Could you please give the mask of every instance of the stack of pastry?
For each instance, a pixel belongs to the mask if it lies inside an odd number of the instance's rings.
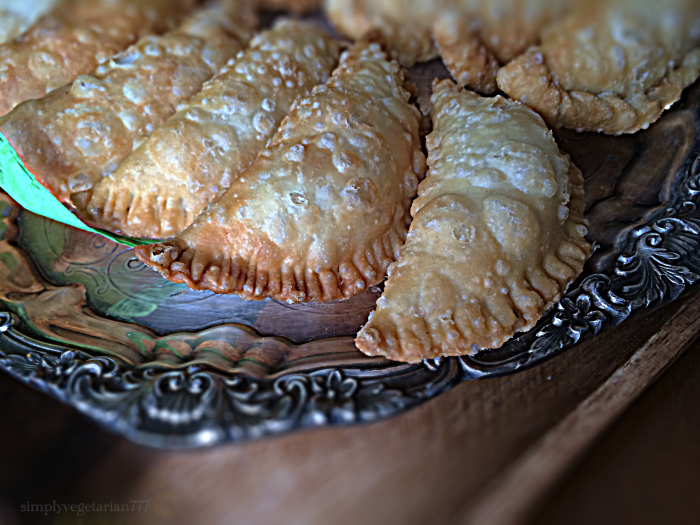
[[[248,0],[223,0],[197,8],[194,1],[48,0],[0,30],[0,129],[38,180],[88,223],[134,237],[165,240],[135,249],[137,257],[167,278],[194,288],[259,300],[295,302],[347,299],[389,278],[375,310],[356,340],[362,352],[404,361],[472,353],[500,346],[518,332],[530,330],[582,271],[589,254],[581,173],[555,142],[547,125],[614,134],[632,133],[649,126],[700,76],[700,8],[694,0],[437,0],[324,0],[325,11],[339,32],[357,43],[338,42],[311,22],[284,19],[256,35],[256,4]],[[426,142],[427,162],[419,132],[420,116],[406,67],[441,56],[455,80],[435,82],[429,112],[434,127]],[[317,0],[266,0],[264,7],[302,12],[315,7]]]

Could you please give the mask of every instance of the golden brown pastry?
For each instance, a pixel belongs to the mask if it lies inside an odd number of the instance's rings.
[[[221,191],[227,188],[240,172],[250,165],[276,131],[296,98],[308,94],[313,87],[326,81],[338,60],[338,46],[325,32],[308,23],[286,20],[253,39],[248,50],[240,54],[179,111],[158,129],[111,174],[103,179],[91,192],[76,194],[72,199],[84,217],[97,224],[130,236],[153,239],[171,237],[183,231]]]
[[[647,127],[659,118],[663,111],[679,99],[683,89],[693,83],[700,74],[700,4],[696,0],[596,0],[588,3],[573,15],[544,33],[542,43],[515,60],[498,73],[498,86],[514,99],[522,101],[538,111],[550,125],[586,131],[597,131],[609,134],[632,133]]]
[[[89,72],[118,52],[135,42],[142,35],[161,33],[171,28],[190,8],[193,0],[71,0],[60,4],[49,13],[41,18],[26,32],[16,39],[0,46],[0,116],[6,113],[23,101],[42,97],[51,91],[72,82],[78,75]]]
[[[426,165],[419,138],[419,112],[410,103],[403,72],[395,62],[389,62],[378,44],[361,43],[342,55],[340,64],[326,84],[315,88],[310,96],[298,99],[268,148],[183,234],[166,242],[137,248],[136,256],[174,282],[183,282],[192,288],[237,294],[243,298],[257,300],[269,297],[289,302],[326,301],[350,297],[383,280],[385,271],[403,243],[409,219],[408,209]]]
[[[559,149],[542,119],[522,104],[499,97],[485,98],[459,89],[449,80],[437,84],[432,99],[434,130],[427,139],[430,172],[421,185],[411,210],[414,218],[404,247],[400,251],[398,261],[389,267],[389,278],[375,311],[356,339],[357,346],[368,355],[380,355],[401,361],[415,362],[426,358],[471,354],[481,349],[499,347],[517,332],[531,329],[547,309],[557,302],[570,283],[579,275],[590,252],[583,215],[582,180],[580,172]]]
[[[444,63],[457,83],[462,86],[467,86],[476,91],[486,94],[493,94],[497,89],[496,76],[500,66],[498,60],[481,42],[477,34],[470,26],[469,20],[457,13],[448,10],[443,12],[434,25],[433,30],[435,41]]]
[[[431,27],[436,11],[444,7],[448,0],[437,0],[432,3],[427,0],[324,0],[324,8],[328,17],[338,31],[345,36],[357,40],[376,29],[381,30],[385,41],[398,61],[405,67],[410,67],[419,62],[424,62],[437,57],[438,53],[432,40]]]
[[[571,12],[579,5],[588,3],[592,0],[448,0],[459,5],[471,23],[471,27],[485,47],[494,55],[501,64],[507,63],[539,41],[543,30],[559,21]]]
[[[388,44],[395,52],[400,63],[406,67],[435,58],[438,54],[437,44],[448,67],[458,83],[488,93],[495,91],[494,77],[499,63],[506,63],[537,42],[543,28],[560,19],[569,12],[574,4],[584,0],[333,0],[325,0],[325,6],[329,17],[339,31],[350,38],[358,38],[375,28],[381,30]]]
[[[58,4],[60,0],[4,0],[0,2],[0,45],[17,37],[33,24],[38,18],[47,12],[53,7]]]
[[[159,37],[146,37],[90,74],[79,76],[72,84],[56,90],[41,99],[24,102],[4,118],[0,130],[8,139],[31,172],[62,201],[67,202],[71,193],[89,189],[104,176],[110,173],[158,126],[176,111],[177,106],[187,101],[242,47],[235,36],[246,37],[248,28],[244,19],[217,7],[194,15],[180,29]]]

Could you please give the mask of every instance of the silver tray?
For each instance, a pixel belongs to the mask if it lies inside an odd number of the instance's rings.
[[[586,181],[586,215],[591,224],[589,238],[596,249],[581,278],[531,332],[520,335],[501,348],[469,357],[427,360],[420,364],[404,364],[363,356],[354,347],[353,336],[373,307],[381,289],[376,288],[347,302],[290,306],[272,301],[249,303],[234,297],[192,291],[164,280],[136,260],[129,248],[24,211],[2,194],[3,238],[0,244],[0,368],[13,377],[76,408],[102,426],[136,442],[155,447],[188,448],[261,437],[309,427],[371,422],[406,411],[466,381],[513,373],[537,365],[574,346],[580,339],[601,335],[606,329],[678,298],[700,276],[700,102],[700,84],[686,91],[683,100],[648,130],[632,136],[615,137],[567,132],[556,133],[560,145],[583,171]],[[428,67],[413,74],[428,78],[436,69]]]

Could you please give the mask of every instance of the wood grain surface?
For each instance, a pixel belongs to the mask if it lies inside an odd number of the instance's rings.
[[[698,334],[700,299],[697,293],[641,318],[624,324],[532,370],[500,378],[469,382],[414,410],[381,423],[361,427],[320,429],[262,441],[186,453],[160,452],[142,448],[94,428],[74,412],[0,375],[0,510],[0,523],[56,523],[65,518],[20,512],[22,503],[62,502],[73,503],[151,501],[148,512],[89,514],[81,523],[164,523],[307,524],[462,523],[475,512],[512,499],[528,502],[499,523],[526,523],[536,506],[581,452],[632,399]],[[517,474],[519,494],[499,491],[512,472]],[[651,364],[629,374],[641,354],[659,358]],[[598,403],[616,382],[627,386],[612,397],[613,403]],[[585,430],[573,444],[566,441],[572,431]],[[562,453],[547,454],[550,437]],[[544,463],[532,461],[544,450]]]
[[[696,300],[686,304],[602,384],[563,419],[501,473],[474,507],[467,510],[465,519],[467,523],[490,523],[494,525],[503,525],[520,522],[561,476],[579,454],[638,398],[640,394],[668,368],[696,338],[700,330],[700,301]]]
[[[628,524],[640,525],[673,524],[681,525],[697,523],[700,515],[700,500],[697,496],[700,483],[700,405],[697,401],[700,397],[700,340],[696,340],[691,346],[662,377],[599,438],[591,449],[554,488],[532,522],[537,525],[589,525]]]

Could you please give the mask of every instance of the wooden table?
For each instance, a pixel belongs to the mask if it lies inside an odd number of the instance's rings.
[[[548,497],[547,501],[534,521],[537,525],[644,524],[691,524],[700,522],[700,500],[697,496],[700,478],[700,405],[697,401],[700,397],[700,341],[696,341],[682,357],[597,441],[590,451]]]
[[[472,523],[486,524],[527,523],[628,523],[625,517],[636,516],[634,523],[685,523],[651,519],[671,504],[676,519],[697,515],[700,456],[697,445],[700,429],[698,402],[700,351],[698,344],[630,411],[629,406],[700,335],[700,296],[696,293],[637,320],[632,320],[536,368],[512,376],[465,383],[433,401],[396,418],[369,426],[322,429],[209,450],[172,453],[142,448],[102,431],[70,409],[0,374],[0,524],[31,523],[76,523],[76,515],[21,512],[22,505],[43,503],[128,504],[132,500],[150,500],[148,511],[87,513],[80,523],[179,524],[205,523],[248,524],[415,524]],[[585,456],[591,445],[626,411],[610,433]],[[655,482],[645,484],[643,476],[654,474]],[[675,424],[677,433],[669,436],[665,429]],[[645,487],[660,489],[651,493]]]

